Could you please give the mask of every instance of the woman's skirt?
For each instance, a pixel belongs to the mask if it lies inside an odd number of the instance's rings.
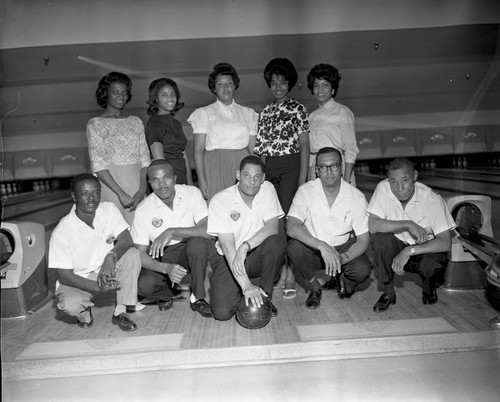
[[[109,166],[108,169],[111,175],[120,187],[131,197],[133,197],[140,187],[140,181],[141,167],[139,163],[131,165]],[[134,213],[136,211],[130,211],[122,206],[118,197],[108,186],[101,182],[101,201],[109,201],[116,205],[130,226],[132,224]]]
[[[250,154],[247,148],[237,150],[218,149],[211,151],[205,151],[204,156],[204,161],[205,173],[208,185],[209,199],[218,192],[235,184],[236,182],[236,173],[239,168],[239,165],[242,159]]]

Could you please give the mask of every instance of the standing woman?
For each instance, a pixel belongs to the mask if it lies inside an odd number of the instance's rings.
[[[228,63],[220,63],[215,66],[208,79],[208,86],[210,90],[217,98],[215,102],[207,106],[197,109],[189,116],[188,121],[192,126],[194,143],[194,161],[200,189],[205,198],[209,199],[218,192],[234,184],[236,180],[236,172],[242,159],[251,153],[250,149],[255,142],[256,129],[258,116],[253,109],[239,105],[234,100],[234,92],[238,89],[240,80],[234,67]]]
[[[144,132],[144,127],[140,118],[135,116],[127,116],[122,114],[124,107],[132,98],[131,90],[132,82],[127,75],[117,72],[111,72],[100,79],[96,93],[97,104],[106,110],[98,117],[91,118],[87,124],[87,136],[92,172],[101,180],[101,201],[111,201],[118,207],[130,225],[133,219],[133,212],[138,203],[144,198],[147,188],[146,169],[150,162],[150,158]]]
[[[277,58],[270,61],[264,69],[264,78],[275,99],[273,102],[264,107],[259,116],[258,129],[254,152],[265,159],[265,178],[275,186],[283,211],[287,214],[298,186],[306,182],[307,178],[309,158],[309,126],[307,109],[301,103],[290,97],[290,92],[297,82],[298,74],[292,62],[285,58]],[[295,296],[295,290],[293,272],[289,266],[282,273],[278,286],[285,285],[284,296],[290,298]],[[284,228],[281,223],[279,228]]]
[[[334,99],[337,94],[341,76],[337,68],[329,64],[318,64],[311,69],[307,77],[308,87],[319,103],[319,107],[309,115],[310,127],[310,134],[311,156],[309,164],[309,180],[315,179],[315,155],[322,147],[333,147],[341,151],[344,165],[344,180],[355,186],[355,179],[353,171],[356,157],[359,152],[355,135],[354,116],[349,108],[341,104],[337,103]]]
[[[177,184],[193,184],[190,163],[185,150],[187,144],[187,140],[183,131],[182,124],[173,116],[185,105],[180,100],[180,93],[176,82],[169,78],[160,78],[151,82],[149,89],[149,96],[147,113],[150,117],[146,125],[146,139],[151,151],[153,159],[165,159],[173,166]]]

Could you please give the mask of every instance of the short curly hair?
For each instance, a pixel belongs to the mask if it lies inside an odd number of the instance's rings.
[[[127,87],[127,98],[126,103],[130,102],[132,98],[131,88],[132,86],[132,81],[126,74],[118,72],[111,72],[101,78],[98,84],[98,87],[96,91],[96,99],[99,106],[105,109],[107,106],[108,90],[111,83],[116,82],[124,83]]]
[[[289,92],[296,85],[298,78],[298,74],[293,63],[289,59],[285,58],[275,58],[269,62],[266,66],[264,70],[264,78],[269,88],[270,86],[273,74],[281,76],[288,82]]]
[[[215,83],[217,76],[222,75],[230,75],[232,78],[235,86],[235,90],[237,90],[239,86],[240,80],[237,72],[235,68],[230,64],[225,62],[222,62],[215,65],[212,72],[210,74],[208,80],[208,86],[212,94],[216,94],[215,87]]]
[[[337,94],[339,86],[339,82],[341,78],[341,74],[337,68],[329,64],[322,63],[316,65],[312,68],[308,74],[307,78],[307,82],[309,90],[313,93],[313,88],[315,79],[325,80],[329,82],[334,90],[333,96],[334,98]]]
[[[164,86],[169,85],[172,87],[176,95],[177,100],[174,108],[172,111],[172,115],[183,107],[184,103],[180,101],[180,92],[177,85],[175,81],[169,78],[163,78],[163,77],[155,80],[150,83],[148,91],[148,100],[146,103],[148,104],[147,113],[149,115],[153,115],[157,114],[159,108],[157,102],[158,93]]]

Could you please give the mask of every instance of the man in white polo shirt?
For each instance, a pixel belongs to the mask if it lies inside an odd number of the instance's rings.
[[[315,270],[323,270],[336,282],[333,287],[338,289],[338,296],[342,299],[349,299],[355,291],[355,288],[369,277],[371,270],[371,264],[365,253],[369,245],[368,220],[366,214],[367,203],[365,195],[342,179],[342,156],[336,148],[324,147],[316,154],[316,169],[317,179],[304,184],[298,189],[287,217],[287,233],[291,238],[288,244],[287,253],[294,269],[298,283],[309,291],[305,304],[308,309],[317,309],[320,305],[322,294],[321,286],[315,274]]]
[[[274,282],[279,278],[279,271],[283,263],[286,246],[286,240],[278,234],[279,218],[284,215],[273,185],[265,180],[264,165],[260,158],[253,154],[242,159],[236,175],[238,183],[214,195],[209,205],[207,233],[218,236],[217,252],[211,258],[212,275],[210,297],[214,317],[219,320],[229,320],[234,314],[238,303],[243,294],[246,302],[260,307],[263,302],[263,296],[271,298]],[[254,286],[249,280],[259,278],[259,286]],[[272,303],[272,316],[279,314],[276,308]]]
[[[93,297],[103,292],[116,291],[116,305],[111,322],[124,331],[136,330],[137,326],[126,313],[127,305],[141,310],[143,305],[137,303],[137,280],[140,270],[140,253],[134,248],[127,223],[115,205],[109,202],[100,202],[101,185],[98,179],[90,174],[80,174],[73,179],[71,195],[75,203],[70,213],[63,218],[52,232],[49,249],[49,268],[58,269],[58,280],[56,292],[58,299],[57,307],[66,313],[77,318],[77,323],[80,328],[92,327],[94,321],[91,310]]]
[[[418,174],[412,162],[405,158],[398,158],[390,162],[388,167],[387,178],[378,184],[372,197],[368,208],[371,237],[371,244],[379,277],[379,283],[383,283],[385,290],[373,307],[375,312],[386,311],[390,305],[397,303],[393,280],[394,274],[402,275],[406,272],[418,273],[422,280],[422,303],[429,305],[437,303],[438,299],[436,288],[441,284],[447,261],[447,253],[451,246],[451,230],[456,226],[443,198],[424,184],[417,182]]]
[[[136,210],[131,231],[135,246],[140,252],[142,268],[139,278],[139,295],[158,303],[160,311],[169,310],[173,305],[172,283],[179,283],[188,272],[191,274],[191,283],[190,308],[205,317],[213,317],[211,308],[205,299],[206,295],[204,285],[209,247],[215,247],[206,232],[207,216],[207,205],[198,188],[188,185],[177,185],[173,167],[167,160],[154,160],[147,169],[148,180],[154,192],[139,204]]]

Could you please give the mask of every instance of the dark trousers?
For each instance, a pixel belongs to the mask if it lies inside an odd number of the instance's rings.
[[[168,263],[178,264],[187,269],[191,276],[191,286],[194,296],[198,299],[203,299],[206,297],[204,284],[208,259],[208,252],[209,240],[198,237],[188,239],[188,241],[165,247],[161,262]],[[160,301],[167,301],[173,298],[172,283],[167,274],[160,273],[143,268],[139,276],[138,283],[138,294],[144,297]]]
[[[310,283],[315,276],[315,270],[326,270],[324,261],[319,250],[314,249],[309,247],[297,240],[293,239],[288,241],[287,251],[288,257],[293,267],[297,282],[306,290],[311,290]],[[346,287],[346,291],[350,292],[354,291],[357,286],[367,280],[370,274],[372,268],[369,258],[363,253],[362,255],[350,261],[341,268],[342,273]],[[356,242],[355,238],[351,238],[347,242],[334,248],[341,254],[348,251],[351,246]]]
[[[272,235],[267,238],[256,248],[249,252],[245,261],[245,266],[247,274],[250,279],[260,278],[259,285],[266,293],[270,298],[272,295],[273,285],[279,276],[279,271],[283,262],[286,246],[286,241],[280,235]],[[211,266],[213,271],[210,282],[211,286],[210,293],[210,302],[215,319],[220,320],[229,320],[234,314],[238,303],[242,297],[242,292],[240,287],[233,275],[224,256],[222,256],[215,252],[211,257]]]
[[[287,214],[293,201],[293,198],[298,188],[298,184],[300,173],[300,153],[294,154],[279,156],[267,156],[265,164],[265,178],[274,185],[282,208],[285,214]]]
[[[384,284],[386,294],[392,297],[394,293],[394,284],[393,282],[395,273],[392,269],[393,258],[409,245],[401,241],[391,233],[375,233],[370,236],[371,245],[373,252],[375,265],[377,268],[377,278],[379,282]],[[441,282],[447,262],[447,252],[440,252],[411,256],[403,269],[407,272],[417,273],[421,277],[423,292],[430,295],[436,287]]]

